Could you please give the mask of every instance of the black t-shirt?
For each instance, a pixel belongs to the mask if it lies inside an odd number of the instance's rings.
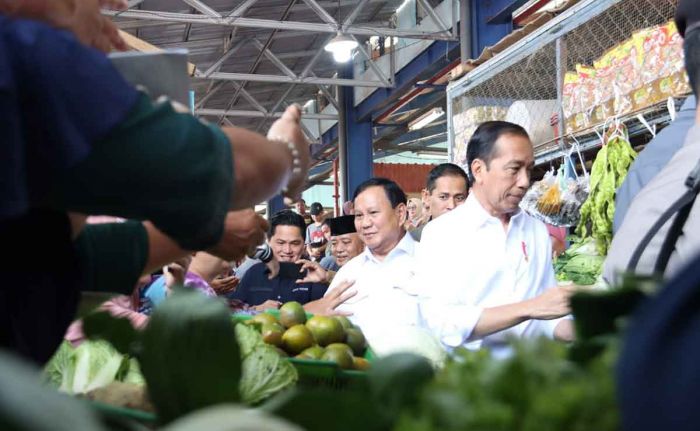
[[[238,299],[252,306],[261,304],[268,300],[275,300],[283,303],[291,301],[296,301],[303,304],[322,298],[327,290],[328,285],[317,283],[310,283],[296,284],[294,279],[276,277],[272,279],[268,279],[269,272],[264,263],[257,263],[247,270],[235,292],[227,296],[232,299]]]

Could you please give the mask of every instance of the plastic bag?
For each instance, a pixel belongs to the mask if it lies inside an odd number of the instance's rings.
[[[556,174],[553,170],[546,174],[542,180],[534,183],[521,202],[520,207],[530,215],[544,222],[556,226],[565,227],[576,226],[580,217],[580,207],[587,198],[589,190],[588,175],[573,178],[565,173],[566,166],[570,167],[574,165],[569,156],[565,156],[564,161]]]

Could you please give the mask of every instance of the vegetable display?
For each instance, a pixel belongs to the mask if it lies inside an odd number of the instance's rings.
[[[590,179],[590,192],[588,197],[581,208],[581,216],[576,232],[583,239],[591,237],[595,240],[598,253],[604,257],[612,240],[612,225],[615,212],[615,196],[617,188],[621,185],[627,174],[629,167],[637,155],[630,145],[629,138],[625,126],[617,123],[601,149],[592,165]]]
[[[264,342],[279,349],[281,353],[302,360],[322,361],[335,362],[341,369],[366,370],[371,365],[363,356],[367,349],[367,342],[364,335],[359,327],[355,326],[345,317],[307,316],[301,304],[291,300],[280,307],[278,315],[270,313],[260,313],[245,321],[245,324],[259,331]]]
[[[242,374],[239,386],[242,401],[247,404],[255,404],[283,390],[293,386],[298,379],[298,374],[293,365],[280,356],[276,349],[264,343],[261,335],[254,329],[245,325],[237,324],[235,328],[236,336],[241,350],[242,366]]]
[[[612,372],[615,354],[611,351],[583,366],[568,359],[566,347],[551,340],[542,339],[537,342],[516,343],[514,355],[504,360],[495,359],[486,351],[457,350],[444,368],[421,394],[418,408],[405,409],[393,429],[404,431],[498,430],[509,431],[583,431],[587,430],[606,431],[618,431],[619,423]]]
[[[49,384],[63,392],[71,394],[84,394],[101,387],[106,386],[115,381],[144,385],[144,381],[139,369],[138,364],[134,359],[120,353],[109,343],[105,341],[86,341],[76,348],[71,347],[70,343],[64,341],[46,366],[44,372]]]
[[[558,281],[570,281],[578,285],[592,285],[596,283],[602,272],[602,268],[605,258],[598,253],[594,239],[589,237],[583,240],[575,239],[572,245],[563,253],[555,259],[554,264],[555,273]]]

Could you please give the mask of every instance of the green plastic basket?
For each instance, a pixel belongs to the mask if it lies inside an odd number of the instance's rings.
[[[352,370],[345,370],[340,368],[335,362],[309,359],[292,358],[287,358],[295,367],[299,375],[299,385],[306,386],[326,386],[338,389],[361,389],[367,386],[367,375],[366,371]],[[232,314],[233,321],[241,323],[252,319],[253,315],[240,313]],[[371,363],[375,358],[373,351],[368,346],[363,357]],[[279,317],[279,310],[269,310],[265,312]],[[311,314],[307,313],[307,319],[314,316]]]

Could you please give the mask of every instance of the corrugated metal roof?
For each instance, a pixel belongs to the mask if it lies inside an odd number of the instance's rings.
[[[192,1],[176,0],[144,0],[128,11],[113,18],[120,28],[156,46],[163,48],[188,48],[191,61],[200,72],[207,71],[234,43],[242,43],[240,49],[222,63],[217,72],[274,75],[285,75],[278,66],[261,54],[260,46],[249,40],[254,39],[269,46],[269,50],[292,72],[299,75],[332,33],[281,29],[238,27],[198,22],[208,18]],[[272,109],[292,84],[284,83],[212,81],[208,79],[194,78],[192,83],[198,108],[246,110]],[[323,24],[321,17],[310,7],[308,0],[257,0],[242,14],[241,18],[280,21],[286,15],[286,21]],[[390,18],[403,0],[367,0],[352,24],[358,26],[388,27]],[[340,0],[340,11],[337,1],[316,1],[331,17],[345,19],[359,4],[361,0]],[[226,17],[246,2],[245,0],[201,0],[200,3]],[[304,84],[295,86],[283,102],[304,102],[315,97],[320,89],[314,85]],[[332,78],[338,69],[329,54],[323,53],[311,70],[318,77]],[[262,129],[270,123],[262,118],[235,117],[230,119],[234,124],[252,129]],[[175,22],[163,21],[168,13],[186,14],[193,22]],[[241,94],[240,85],[258,102],[257,106]],[[211,121],[220,121],[215,117],[206,117]],[[362,43],[367,36],[357,36]],[[133,12],[139,16],[126,16]]]

